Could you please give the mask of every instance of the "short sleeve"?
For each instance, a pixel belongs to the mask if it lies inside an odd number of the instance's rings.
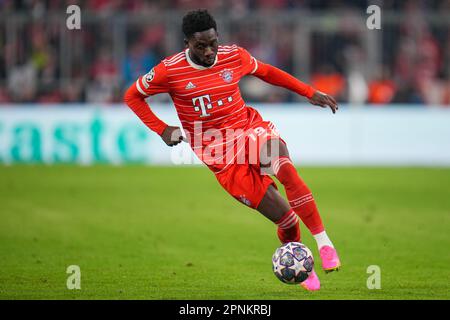
[[[169,92],[169,88],[167,80],[167,74],[165,65],[161,62],[156,66],[151,69],[148,73],[138,78],[136,82],[136,87],[139,92],[145,96],[156,95],[156,94]]]
[[[239,47],[239,51],[241,59],[242,73],[244,75],[249,74],[253,74],[257,71],[258,67],[258,63],[257,61],[246,49]]]

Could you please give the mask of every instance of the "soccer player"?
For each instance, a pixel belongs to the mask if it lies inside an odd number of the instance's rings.
[[[175,146],[184,140],[188,142],[195,153],[214,173],[218,181],[227,192],[238,200],[261,213],[276,224],[278,238],[283,243],[295,241],[300,242],[299,216],[317,241],[323,269],[327,272],[338,270],[341,264],[336,251],[325,230],[313,196],[309,188],[298,174],[292,162],[286,145],[271,122],[263,120],[259,113],[243,101],[238,85],[241,78],[247,75],[254,76],[273,85],[283,87],[309,99],[310,103],[324,108],[329,107],[334,114],[338,108],[334,98],[317,90],[279,69],[256,59],[246,50],[236,45],[219,46],[216,21],[205,9],[188,12],[183,18],[184,50],[163,60],[146,74],[140,77],[125,93],[124,101],[144,123],[150,129],[157,133],[168,146]],[[181,128],[167,125],[154,114],[145,100],[149,96],[161,93],[169,93],[176,107],[177,113],[187,137],[183,136]],[[321,285],[315,270],[301,285],[308,290],[318,290]],[[288,201],[283,198],[268,172],[276,177],[285,188]],[[230,136],[230,130],[235,133]]]

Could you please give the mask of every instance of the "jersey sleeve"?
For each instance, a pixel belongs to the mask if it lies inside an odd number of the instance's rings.
[[[257,60],[246,50],[242,48],[239,48],[242,65],[242,72],[243,76],[249,74],[253,75],[268,83],[282,87],[297,93],[310,99],[311,99],[316,90],[308,84],[302,82],[286,72],[271,65]]]
[[[161,93],[165,93],[169,92],[169,87],[167,77],[167,73],[166,68],[163,62],[160,62],[157,66],[153,67],[149,72],[142,76],[138,78],[135,84],[136,88],[142,95],[146,96],[155,95]]]
[[[253,74],[257,71],[258,67],[258,61],[245,49],[240,47],[238,48],[241,60],[242,75]]]

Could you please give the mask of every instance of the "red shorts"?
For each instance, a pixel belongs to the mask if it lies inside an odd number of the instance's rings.
[[[239,201],[252,208],[256,209],[259,205],[270,185],[277,187],[273,179],[262,171],[260,165],[260,151],[264,143],[272,139],[278,139],[284,143],[273,124],[268,121],[264,121],[253,108],[251,112],[256,112],[255,120],[248,124],[247,129],[249,129],[248,139],[250,142],[246,143],[245,154],[246,159],[245,163],[233,163],[228,165],[225,169],[215,173],[217,180],[227,192]],[[256,145],[256,149],[251,147]]]
[[[270,185],[272,185],[277,188],[275,183],[269,175],[260,175],[260,168],[254,165],[238,164],[233,164],[226,170],[216,175],[217,179],[223,188],[232,196],[239,201],[252,208],[256,209],[259,205]]]

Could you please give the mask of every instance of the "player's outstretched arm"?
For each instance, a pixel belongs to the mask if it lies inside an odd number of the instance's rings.
[[[275,85],[285,88],[308,98],[310,103],[322,107],[330,107],[330,108],[334,114],[338,110],[338,106],[334,98],[313,88],[313,87],[299,80],[288,73],[271,65],[258,61],[256,71],[254,75],[266,82]]]
[[[124,101],[128,106],[140,119],[148,128],[160,135],[162,139],[168,146],[172,146],[176,145],[182,141],[183,138],[180,127],[169,126],[160,119],[154,114],[145,100],[145,96],[141,94],[133,83],[126,92],[124,96]]]
[[[124,101],[149,129],[157,133],[168,146],[173,146],[179,144],[183,139],[182,132],[179,127],[169,126],[156,116],[144,99],[152,95],[169,92],[169,87],[167,77],[167,69],[162,61],[146,74],[138,78],[136,82],[128,89],[124,96]]]

